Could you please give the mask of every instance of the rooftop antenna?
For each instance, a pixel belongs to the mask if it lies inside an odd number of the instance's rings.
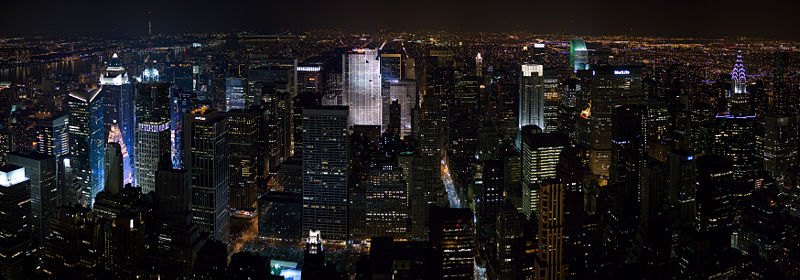
[[[148,53],[146,63],[148,63],[151,61],[152,49],[152,27],[151,16],[152,12],[148,9]]]

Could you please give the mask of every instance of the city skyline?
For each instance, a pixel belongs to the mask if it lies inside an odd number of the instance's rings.
[[[0,222],[0,279],[43,279],[480,280],[681,279],[736,280],[800,280],[800,54],[800,37],[793,33],[797,3],[583,1],[562,2],[466,1],[349,2],[143,1],[136,3],[89,2],[28,4],[16,1],[0,5],[11,12],[1,17],[0,66]]]

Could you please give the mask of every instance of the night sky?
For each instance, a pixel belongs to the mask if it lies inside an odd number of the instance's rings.
[[[268,33],[284,30],[301,31],[320,28],[334,28],[349,31],[374,31],[381,28],[402,31],[433,30],[464,31],[525,31],[541,33],[658,35],[715,37],[726,36],[751,36],[778,39],[800,40],[800,1],[792,0],[785,1],[771,0],[747,1],[698,0],[618,1],[555,0],[551,1],[472,0],[454,1],[410,0],[388,1],[371,0],[333,1],[328,0],[252,1],[233,0],[229,1],[196,0],[192,1],[142,0],[68,1],[2,0],[0,4],[0,34],[9,35],[58,34],[141,35],[146,33],[146,14],[151,9],[155,33],[163,33],[247,30]]]

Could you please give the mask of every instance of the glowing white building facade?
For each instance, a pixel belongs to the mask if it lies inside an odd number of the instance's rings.
[[[545,129],[544,102],[544,91],[543,66],[534,64],[525,64],[521,66],[520,88],[519,109],[519,128],[530,125],[535,125],[542,129]]]
[[[382,125],[382,100],[381,93],[382,87],[380,69],[380,57],[377,50],[373,49],[355,49],[343,55],[343,67],[342,84],[345,98],[345,102],[349,107],[349,125]]]
[[[393,80],[387,82],[388,84],[389,94],[392,101],[397,100],[400,105],[400,127],[402,136],[407,136],[411,134],[412,114],[412,110],[417,102],[416,82],[412,80]]]

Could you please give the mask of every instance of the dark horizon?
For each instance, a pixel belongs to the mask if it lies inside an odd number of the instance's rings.
[[[707,1],[701,4],[690,1],[673,1],[667,4],[624,0],[613,3],[598,1],[543,2],[539,3],[505,0],[495,1],[491,3],[478,1],[439,1],[432,3],[421,1],[409,1],[397,5],[359,1],[345,4],[328,1],[315,0],[300,2],[256,2],[236,0],[220,2],[207,0],[193,1],[161,1],[143,0],[127,6],[120,5],[107,1],[83,1],[79,3],[56,2],[43,5],[32,1],[16,1],[0,4],[5,11],[13,11],[0,18],[1,34],[5,36],[60,35],[132,36],[146,35],[149,10],[155,34],[253,31],[266,34],[284,31],[301,32],[320,29],[331,29],[351,32],[440,30],[454,32],[526,32],[542,34],[618,35],[710,38],[747,37],[782,40],[800,40],[800,33],[790,27],[800,26],[800,18],[792,14],[800,8],[800,2],[761,1],[756,8],[744,1]]]

